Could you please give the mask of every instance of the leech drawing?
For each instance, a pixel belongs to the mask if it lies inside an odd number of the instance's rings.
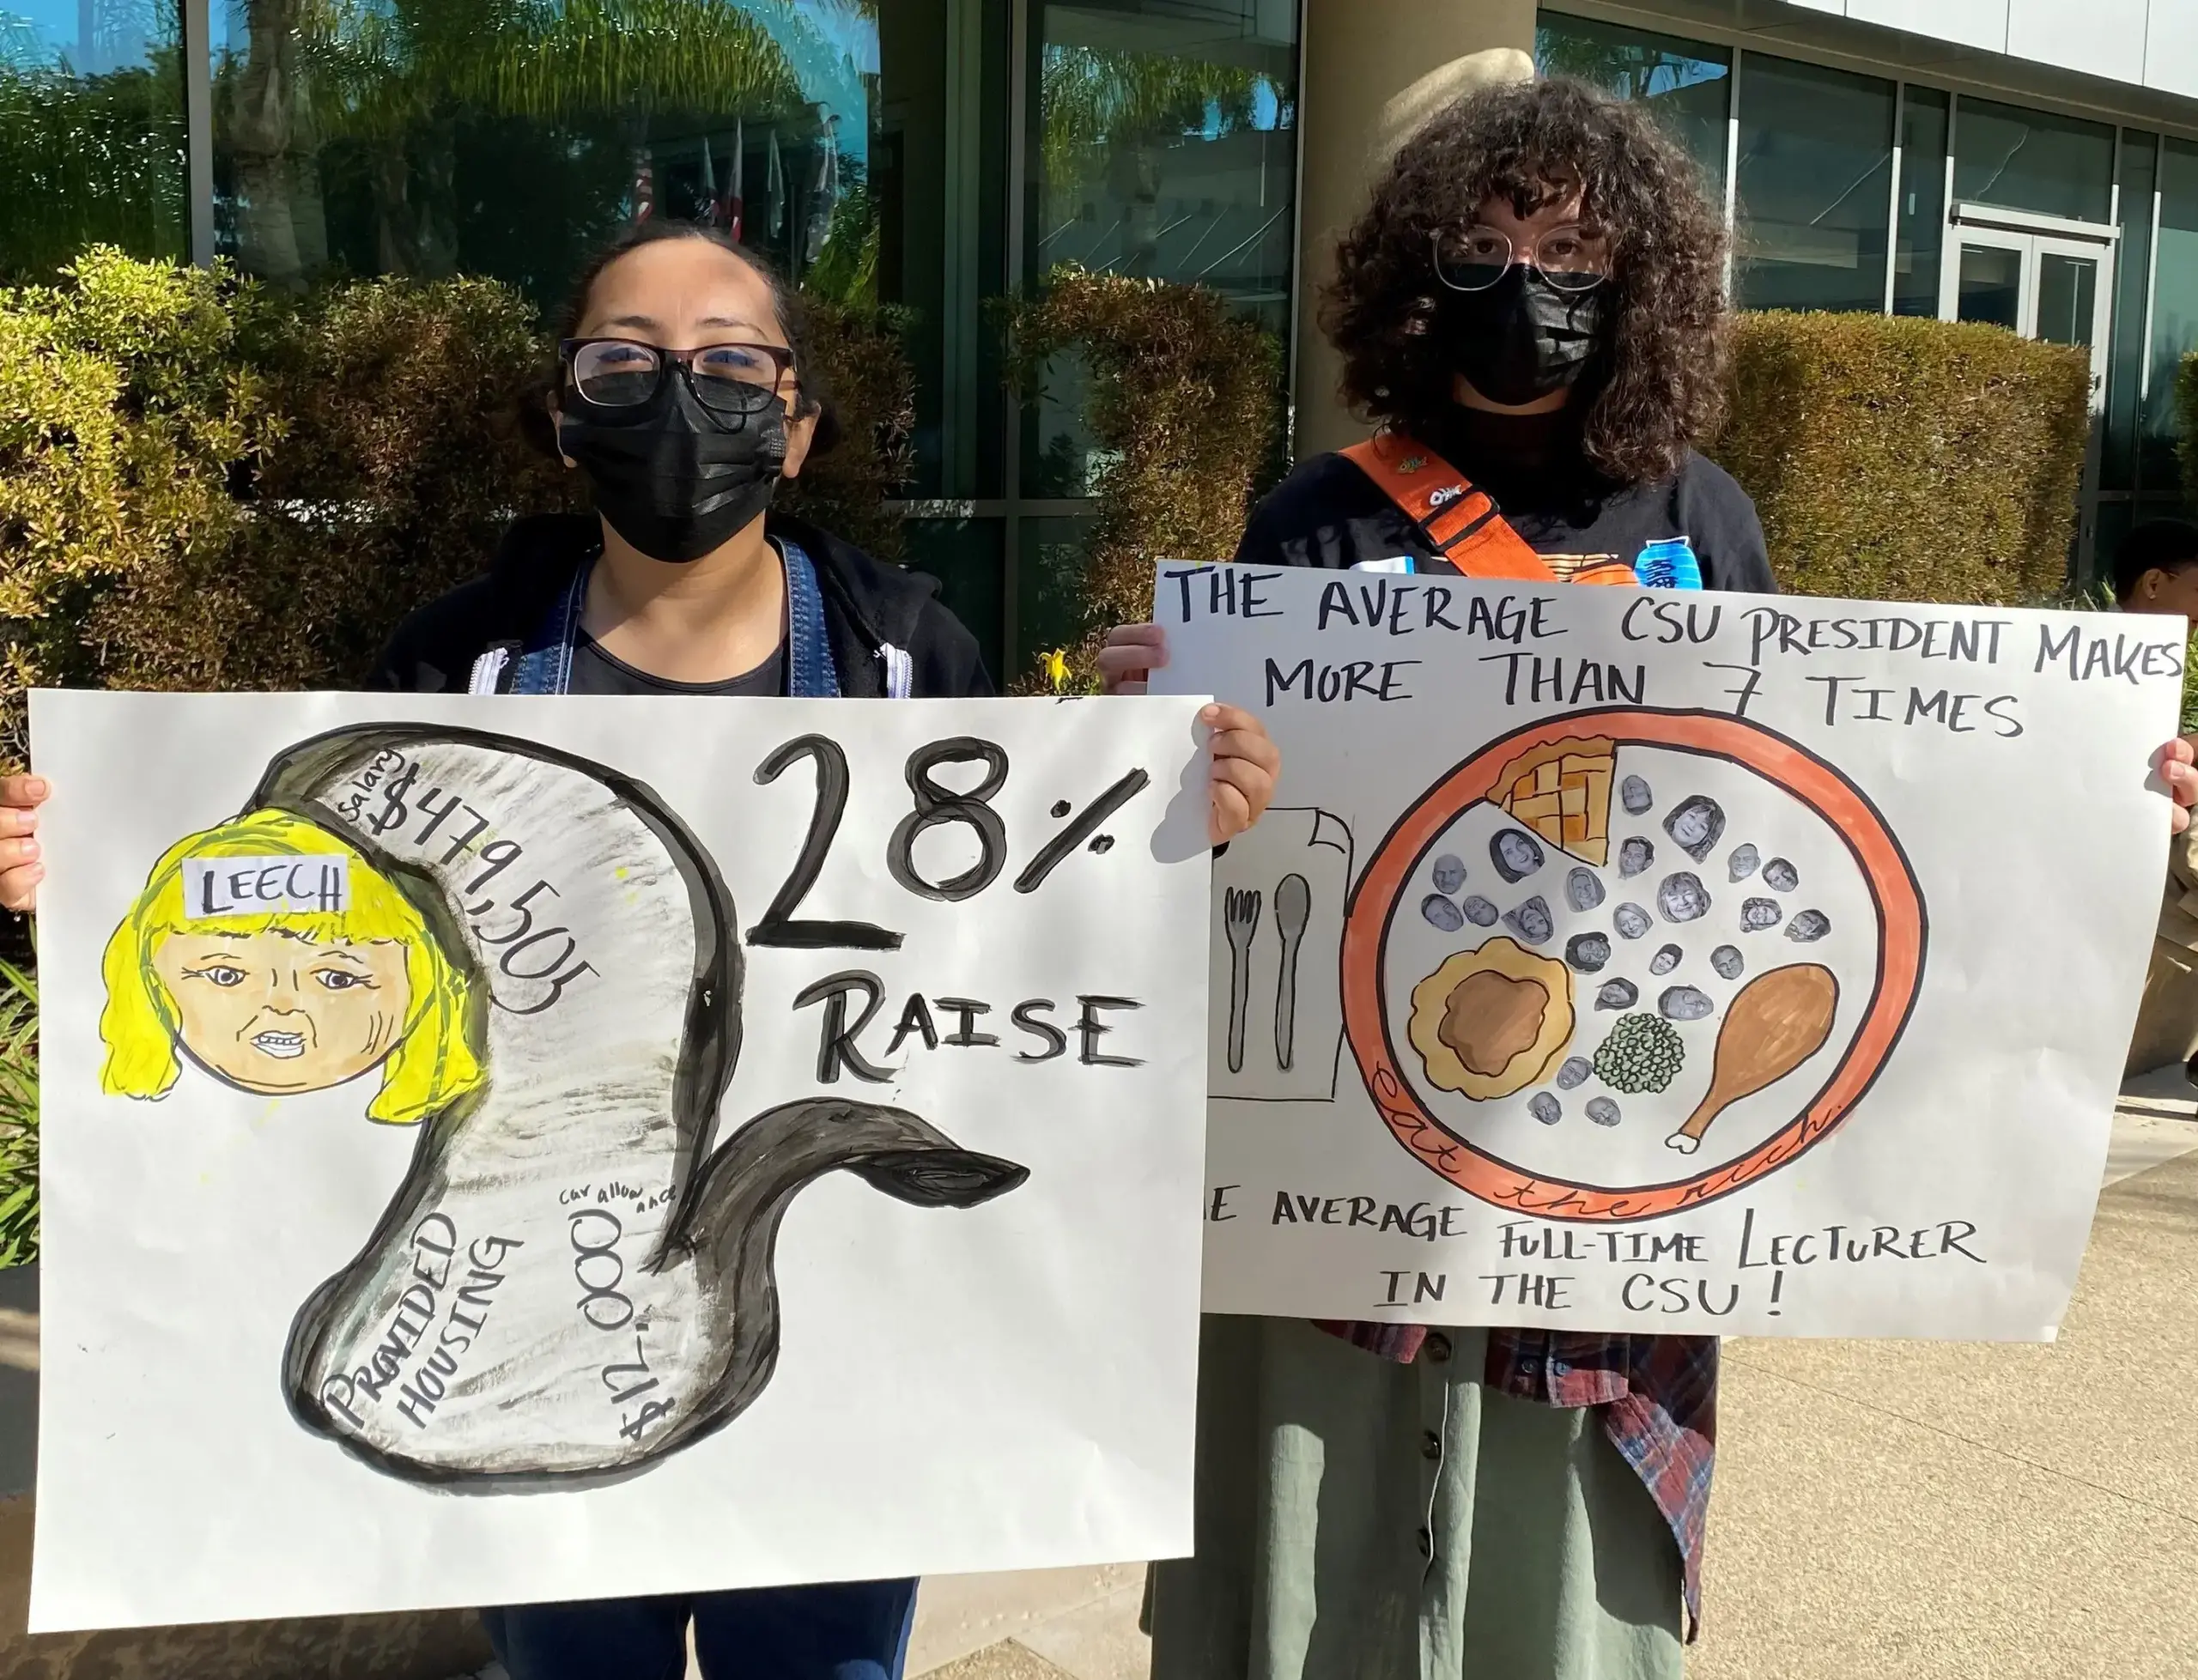
[[[167,1094],[187,1064],[238,1089],[271,1096],[355,1083],[365,1121],[421,1128],[410,1171],[356,1255],[295,1313],[279,1374],[288,1410],[301,1424],[391,1474],[423,1483],[555,1477],[629,1470],[682,1447],[739,1416],[771,1380],[780,1346],[774,1244],[786,1209],[806,1185],[839,1170],[915,1207],[968,1209],[1017,1187],[1025,1168],[961,1147],[926,1118],[894,1107],[828,1095],[771,1107],[712,1147],[740,1046],[742,962],[733,905],[711,858],[648,789],[595,765],[517,739],[453,728],[386,725],[337,730],[279,755],[238,818],[183,840],[160,860],[106,952],[105,1089],[149,1101]]]

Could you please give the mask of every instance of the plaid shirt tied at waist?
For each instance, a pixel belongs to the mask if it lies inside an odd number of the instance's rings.
[[[1558,1407],[1601,1406],[1603,1428],[1609,1440],[1636,1471],[1665,1517],[1682,1555],[1690,1644],[1699,1631],[1704,1529],[1715,1460],[1715,1415],[1720,1342],[1715,1337],[1576,1334],[1540,1330],[1491,1329],[1488,1335],[1485,1385],[1514,1397]],[[1417,1358],[1430,1331],[1424,1325],[1319,1321],[1319,1327],[1381,1357],[1408,1364]]]

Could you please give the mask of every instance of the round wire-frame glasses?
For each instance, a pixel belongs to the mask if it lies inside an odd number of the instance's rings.
[[[1430,236],[1436,277],[1448,288],[1466,293],[1491,288],[1515,261],[1530,265],[1558,291],[1578,293],[1591,290],[1608,277],[1609,255],[1606,242],[1580,226],[1569,224],[1546,232],[1522,252],[1508,234],[1485,224],[1478,224],[1461,233],[1437,232]]]

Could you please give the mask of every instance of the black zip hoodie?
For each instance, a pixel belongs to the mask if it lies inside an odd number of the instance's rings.
[[[883,647],[897,648],[911,658],[914,697],[981,697],[994,693],[974,637],[936,597],[936,579],[878,562],[858,549],[801,521],[774,512],[768,515],[767,532],[797,543],[815,564],[824,603],[827,632],[843,697],[883,697],[887,692]],[[600,526],[595,515],[562,514],[526,517],[513,524],[489,571],[416,611],[401,624],[367,685],[370,689],[435,693],[465,691],[475,661],[492,646],[524,643],[533,634],[576,571],[599,544]],[[500,686],[509,686],[516,660],[506,662]]]

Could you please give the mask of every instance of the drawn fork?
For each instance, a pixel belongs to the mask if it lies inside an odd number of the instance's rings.
[[[1230,1002],[1227,1046],[1228,1068],[1232,1074],[1242,1072],[1251,973],[1249,952],[1261,915],[1261,895],[1256,891],[1232,889],[1226,891],[1224,901],[1224,928],[1231,952]]]

